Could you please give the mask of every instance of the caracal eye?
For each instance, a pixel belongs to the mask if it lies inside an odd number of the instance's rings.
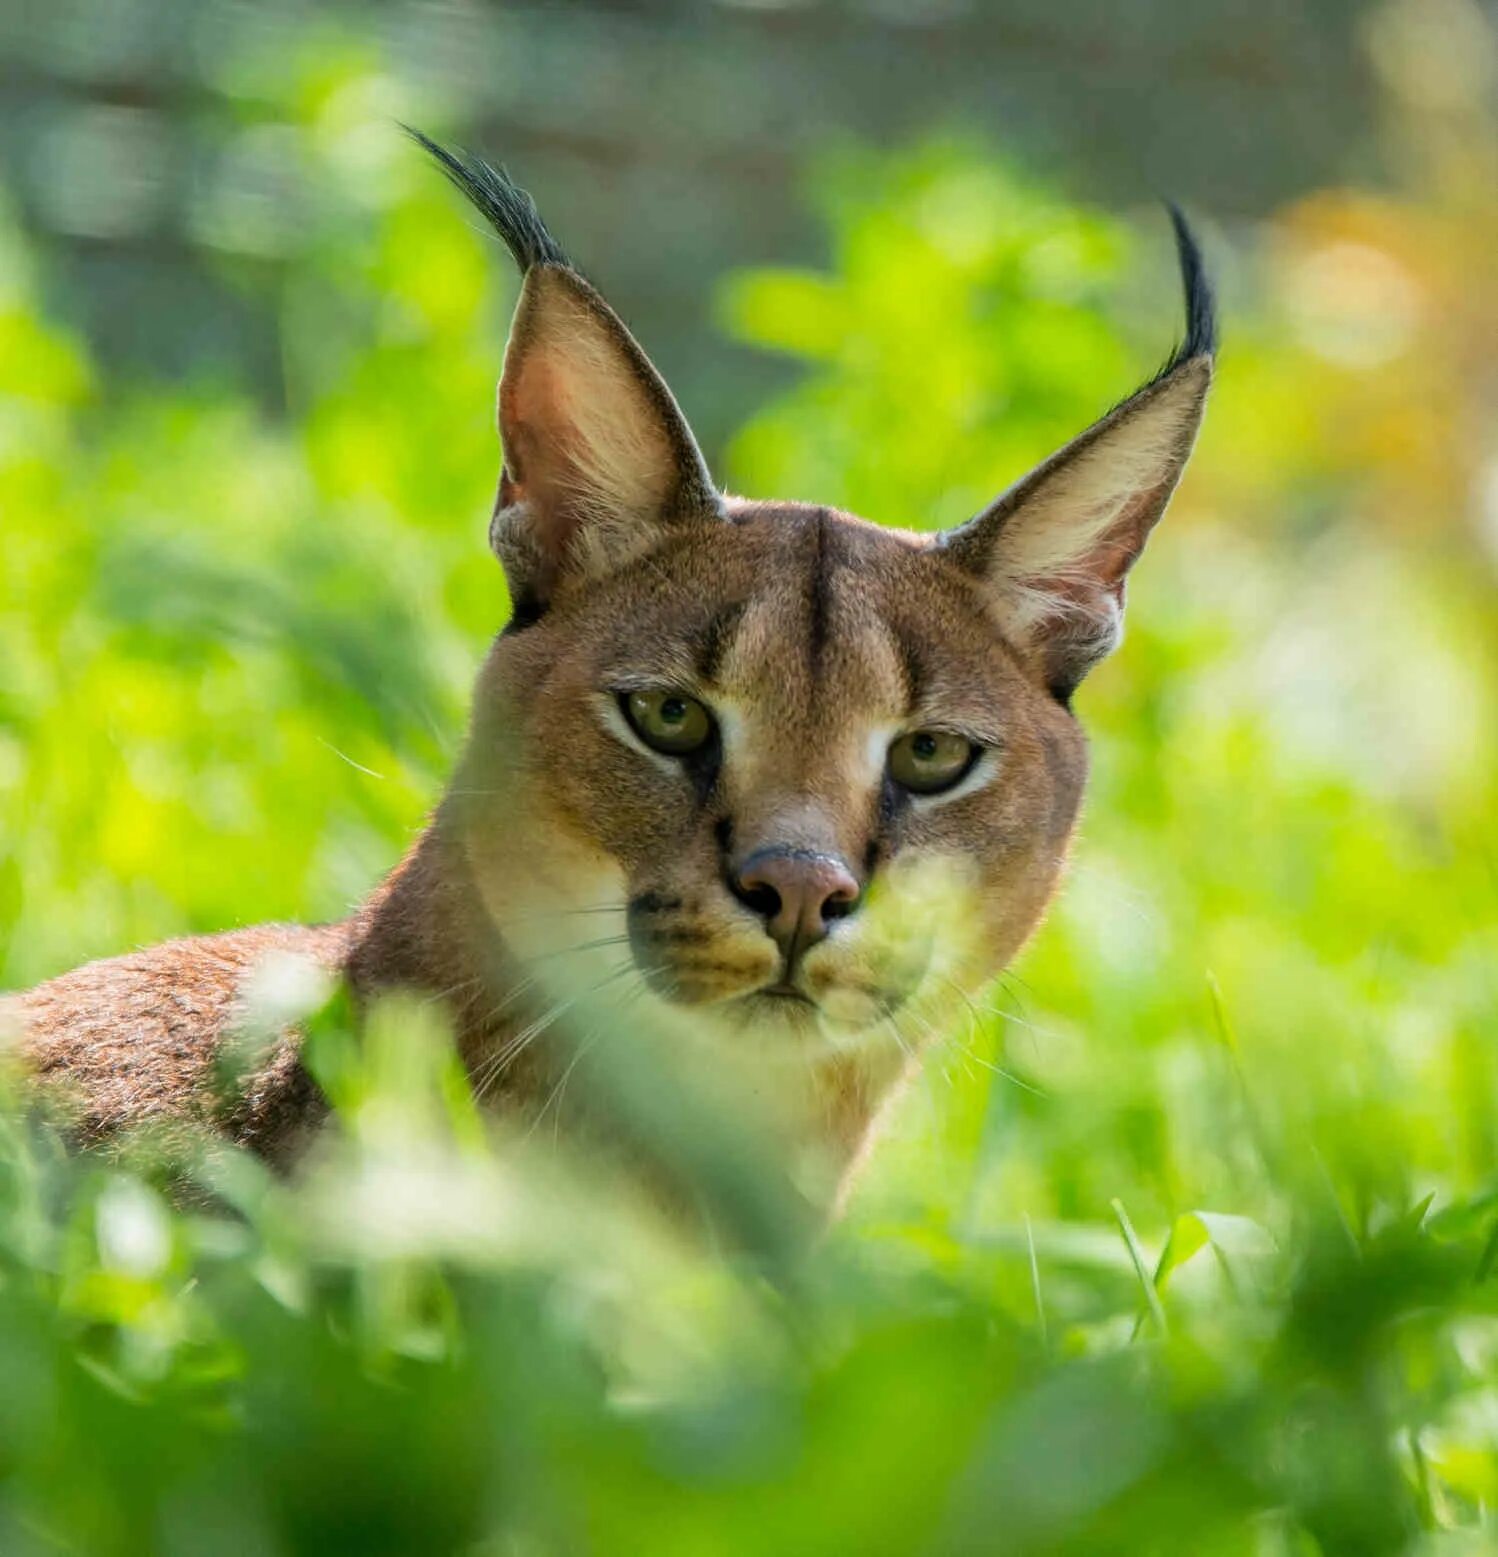
[[[893,781],[908,791],[919,794],[934,794],[951,788],[965,776],[976,759],[979,749],[971,740],[951,732],[935,730],[917,730],[903,735],[892,743],[888,756],[888,771]]]
[[[680,693],[665,691],[635,691],[625,695],[621,700],[625,714],[632,728],[647,745],[659,752],[675,756],[689,755],[702,747],[713,733],[713,720],[704,705],[695,699]]]

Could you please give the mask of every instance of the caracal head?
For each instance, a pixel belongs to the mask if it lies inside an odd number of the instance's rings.
[[[515,606],[480,675],[467,754],[446,803],[491,926],[536,982],[560,1000],[607,990],[666,1024],[787,1055],[884,1036],[913,1048],[942,1009],[973,996],[1025,941],[1055,887],[1077,815],[1087,765],[1084,737],[1068,705],[1076,684],[1119,640],[1126,577],[1179,480],[1199,425],[1212,372],[1213,308],[1190,231],[1174,216],[1187,298],[1187,338],[1158,375],[960,528],[936,535],[890,530],[821,506],[731,498],[718,491],[672,394],[617,316],[562,255],[523,194],[485,164],[430,148],[507,241],[525,273],[498,396],[504,467],[491,533]]]

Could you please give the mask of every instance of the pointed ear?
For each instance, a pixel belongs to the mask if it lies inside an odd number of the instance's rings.
[[[505,568],[517,616],[536,616],[560,593],[611,573],[654,547],[681,525],[721,519],[724,508],[694,438],[666,384],[609,304],[570,265],[524,192],[480,159],[456,155],[411,132],[500,233],[525,275],[505,358],[499,394],[499,423],[505,466],[491,528],[491,542]]]
[[[1014,486],[979,516],[939,539],[937,547],[982,581],[996,615],[1018,648],[1033,657],[1048,688],[1065,702],[1090,668],[1114,648],[1121,637],[1126,578],[1180,479],[1199,427],[1212,374],[1215,345],[1214,304],[1194,240],[1181,214],[1172,209],[1187,300],[1187,337],[1159,375]]]
[[[547,263],[528,270],[507,349],[499,395],[499,419],[505,465],[490,536],[518,601],[542,608],[558,589],[612,572],[659,543],[673,526],[718,517],[722,511],[700,451],[667,386],[616,315],[586,281],[569,269]]]

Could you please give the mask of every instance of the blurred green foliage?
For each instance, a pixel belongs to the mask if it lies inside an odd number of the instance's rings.
[[[1067,892],[1024,960],[934,1050],[842,1226],[813,1250],[707,1098],[654,1113],[694,1165],[725,1246],[710,1254],[546,1132],[488,1140],[440,1037],[411,1009],[384,1011],[361,1047],[333,1003],[316,1022],[311,1054],[339,1118],[305,1182],[286,1186],[227,1151],[177,1167],[210,1196],[172,1195],[150,1162],[73,1160],[16,1104],[0,1133],[0,1529],[4,1553],[1059,1552],[1358,1553],[1490,1550],[1498,1474],[1498,999],[1494,564],[1469,503],[1485,453],[1424,416],[1427,405],[1480,410],[1480,364],[1454,350],[1450,276],[1480,244],[1456,185],[1432,184],[1417,204],[1326,193],[1233,245],[1228,350],[1198,462],[1132,586],[1129,642],[1078,700],[1097,749],[1089,812]],[[363,67],[350,57],[302,80],[288,107],[317,202],[282,305],[297,322],[281,422],[224,383],[169,389],[99,383],[82,348],[42,316],[21,235],[0,242],[0,985],[176,932],[344,912],[411,837],[458,742],[469,676],[507,604],[481,537],[497,461],[490,416],[509,273],[401,142],[348,127]],[[1079,209],[974,150],[946,145],[895,158],[840,153],[812,181],[835,240],[830,272],[745,274],[723,289],[726,328],[805,365],[800,386],[741,432],[730,476],[742,490],[846,503],[881,521],[921,527],[958,520],[1130,388],[1164,352],[1175,307],[1164,228]]]
[[[348,160],[369,150],[342,122],[363,67],[323,63],[323,78],[303,94],[301,153],[321,193],[280,306],[297,321],[284,369],[293,420],[270,423],[246,395],[213,383],[178,390],[97,384],[80,350],[36,317],[34,280],[18,233],[5,230],[0,326],[14,338],[0,467],[7,561],[0,614],[0,808],[7,821],[0,849],[0,984],[22,984],[69,961],[170,934],[276,917],[340,917],[418,822],[454,750],[478,648],[507,610],[502,578],[484,550],[484,516],[496,460],[490,408],[509,277],[391,127],[381,126],[383,162],[352,178]],[[72,905],[64,916],[47,906],[55,889]]]

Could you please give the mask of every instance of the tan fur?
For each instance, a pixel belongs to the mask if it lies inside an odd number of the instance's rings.
[[[298,1060],[295,1032],[276,1032],[226,1095],[221,1058],[250,1020],[246,981],[267,954],[299,954],[346,978],[361,1003],[392,987],[423,992],[445,1007],[480,1092],[533,1115],[554,1103],[582,1050],[548,1041],[547,1023],[575,1007],[625,1035],[634,1023],[677,1043],[718,1045],[749,1093],[772,1071],[804,1099],[795,1127],[845,1160],[856,1154],[881,1101],[937,1027],[1023,945],[1055,888],[1077,817],[1087,767],[1084,737],[1056,688],[1070,685],[1116,619],[1125,576],[1182,469],[1199,418],[1210,366],[1199,356],[1142,391],[969,526],[939,539],[886,530],[828,508],[721,498],[669,393],[623,326],[581,278],[551,263],[531,269],[510,345],[500,405],[507,460],[493,530],[520,614],[495,643],[479,676],[467,749],[448,792],[416,847],[350,922],[324,928],[266,927],[171,944],[73,971],[0,1007],[38,1078],[73,1095],[85,1140],[151,1119],[213,1124],[274,1159],[289,1159],[325,1107]],[[741,862],[767,846],[835,860],[859,883],[861,901],[791,968],[759,912],[731,885]],[[718,724],[715,766],[695,768],[645,747],[621,713],[620,695],[652,688],[699,698]],[[923,727],[962,733],[985,749],[978,766],[948,796],[906,796],[885,775],[890,742]],[[765,993],[794,976],[800,1001]]]
[[[13,1016],[22,1028],[22,1052],[33,1073],[65,1104],[76,1104],[75,1126],[84,1141],[94,1141],[130,1125],[213,1124],[273,1159],[284,1158],[304,1131],[320,1119],[325,1105],[298,1062],[293,1034],[281,1034],[227,1098],[216,1074],[226,1045],[245,1015],[244,990],[256,966],[277,953],[297,953],[331,969],[339,966],[347,940],[345,927],[262,926],[224,934],[172,941],[151,949],[83,966],[0,1006],[0,1031]]]
[[[1038,625],[1076,608],[1079,588],[1084,592],[1094,580],[1093,552],[1127,527],[1130,506],[1143,502],[1157,516],[1160,506],[1153,497],[1163,478],[1174,481],[1195,436],[1203,408],[1203,383],[1210,365],[1203,360],[1159,386],[1118,428],[1106,428],[1028,495],[1025,524],[1005,526],[994,548],[992,567],[996,585],[1004,594],[1011,629],[1028,638]]]

